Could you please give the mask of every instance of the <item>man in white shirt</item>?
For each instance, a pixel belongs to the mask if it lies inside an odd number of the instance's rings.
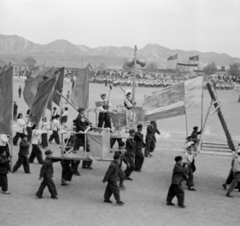
[[[44,117],[42,121],[42,128],[41,126],[42,130],[42,139],[41,144],[43,148],[47,148],[48,146],[48,139],[47,134],[48,136],[48,132],[50,129],[50,122],[46,120],[48,119],[45,117]]]
[[[111,128],[111,122],[110,117],[108,112],[109,112],[111,106],[112,106],[110,102],[108,101],[106,101],[106,95],[105,93],[101,93],[100,95],[101,99],[102,102],[103,100],[103,102],[102,106],[98,107],[99,112],[98,121],[98,127],[102,128],[104,122],[104,128]]]
[[[39,164],[43,164],[43,161],[42,152],[39,146],[39,145],[41,138],[42,131],[35,126],[37,125],[35,125],[31,128],[33,129],[32,140],[32,151],[29,157],[29,163],[33,163],[35,158],[36,157],[38,161]]]
[[[60,129],[60,120],[59,122],[60,116],[57,114],[55,117],[55,118],[52,123],[52,128],[53,132],[50,137],[49,139],[49,143],[51,143],[54,138],[56,143],[56,144],[60,144],[60,141],[58,132]]]
[[[62,114],[61,121],[61,125],[66,124],[68,119],[68,107],[65,107],[63,113]]]

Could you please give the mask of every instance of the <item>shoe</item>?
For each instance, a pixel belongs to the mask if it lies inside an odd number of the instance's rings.
[[[82,175],[78,172],[74,172],[73,174],[77,176],[78,176]]]
[[[13,146],[17,146],[17,144],[13,144]]]
[[[44,197],[36,195],[36,197],[37,197],[40,199]]]
[[[93,169],[90,165],[87,169],[92,170]]]
[[[133,179],[129,177],[127,177],[126,180],[134,181],[133,180]]]
[[[178,204],[178,206],[182,208],[186,208],[186,206],[182,204]]]
[[[141,170],[139,169],[134,169],[134,171],[141,172]]]
[[[70,185],[68,183],[64,182],[61,183],[62,186],[65,186]]]
[[[57,196],[53,196],[50,198],[54,199],[58,199],[58,197]]]
[[[123,205],[125,203],[121,201],[117,201],[118,206],[119,205]]]
[[[3,194],[10,194],[10,192],[8,191],[2,191]]]
[[[31,174],[31,172],[24,172],[27,174]],[[14,172],[16,172],[15,170]]]
[[[225,189],[223,190],[227,190],[227,185],[226,184],[222,184],[222,187]]]
[[[112,203],[112,201],[110,200],[104,200],[105,203]]]
[[[34,162],[28,162],[32,164]]]
[[[226,197],[230,197],[233,198],[235,196],[233,196],[228,193],[227,192]]]
[[[83,166],[82,169],[87,169],[87,167]]]
[[[187,189],[191,191],[195,191],[197,190],[193,187]]]
[[[175,206],[175,204],[171,202],[167,202],[167,205],[171,206]]]

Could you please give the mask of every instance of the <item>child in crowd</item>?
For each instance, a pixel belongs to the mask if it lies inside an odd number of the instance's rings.
[[[137,127],[137,132],[135,133],[134,140],[136,142],[136,146],[135,149],[136,147],[135,160],[135,169],[133,170],[137,171],[141,171],[142,166],[144,161],[144,155],[142,150],[144,146],[145,145],[143,136],[142,131],[143,127],[140,123]]]
[[[8,190],[8,179],[7,175],[9,171],[10,173],[10,160],[11,162],[10,158],[7,157],[7,155],[6,151],[1,151],[0,154],[0,186],[2,189],[3,194],[10,194],[10,192]]]

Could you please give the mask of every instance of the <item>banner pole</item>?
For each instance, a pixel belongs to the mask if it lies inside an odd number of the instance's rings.
[[[186,139],[188,136],[188,122],[187,117],[186,104],[184,100],[185,115],[186,131]]]
[[[12,163],[13,147],[13,124],[14,116],[13,112],[14,108],[14,103],[13,99],[14,95],[14,78],[15,70],[15,66],[14,64],[10,65],[13,67],[12,80],[12,107],[11,112],[12,116],[11,125],[11,139],[10,146],[10,150],[11,160],[10,158],[11,164],[10,162],[11,166],[11,172],[12,170]]]

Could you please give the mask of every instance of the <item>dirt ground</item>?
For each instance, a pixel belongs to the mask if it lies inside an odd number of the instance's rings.
[[[40,184],[38,178],[40,167],[36,162],[30,165],[31,174],[24,174],[22,167],[14,174],[8,174],[10,195],[4,195],[0,193],[0,226],[28,226],[83,225],[87,226],[114,225],[138,226],[170,225],[186,225],[193,224],[197,226],[214,225],[238,225],[240,220],[238,208],[240,201],[240,193],[233,191],[234,198],[227,198],[221,185],[225,180],[230,169],[231,157],[200,154],[196,160],[195,185],[197,192],[185,190],[185,199],[186,209],[166,206],[166,197],[174,164],[174,157],[181,154],[184,140],[186,135],[185,122],[185,115],[174,118],[158,121],[158,127],[162,134],[158,138],[157,147],[152,158],[146,158],[141,172],[132,172],[133,181],[125,181],[127,189],[121,192],[121,198],[125,205],[121,206],[103,203],[103,196],[106,185],[101,182],[110,162],[93,161],[93,170],[80,169],[81,177],[74,176],[70,186],[61,186],[61,167],[59,163],[54,163],[54,179],[59,195],[58,201],[51,199],[48,190],[45,190],[43,199],[36,199],[35,194]],[[239,113],[240,109],[240,104],[237,103],[239,92],[233,91],[219,91],[218,94],[222,109],[231,134],[236,141],[240,141]],[[203,140],[218,142],[227,142],[217,116],[213,114],[209,118]],[[201,120],[200,109],[188,109],[188,134],[194,125],[200,126]],[[99,99],[99,92],[108,92],[108,87],[97,84],[90,84],[90,107],[94,107],[94,102]],[[123,103],[123,94],[120,89],[114,87],[111,94],[111,101],[114,106]],[[15,91],[14,95],[19,107],[19,112],[26,113],[27,107],[23,99],[17,97],[17,89],[20,84],[23,88],[23,83],[15,82]],[[145,94],[155,90],[147,88],[137,88],[136,102],[141,104]],[[204,91],[204,118],[210,102],[209,93]],[[50,143],[50,147],[57,156],[60,151],[59,146]],[[69,107],[69,116],[72,121],[78,115],[73,109]],[[18,147],[13,148],[13,164],[17,159]],[[64,95],[71,88],[68,83],[64,88]],[[94,115],[90,113],[89,117],[94,123]],[[175,198],[172,202],[177,203]],[[109,154],[108,158],[113,157]]]

